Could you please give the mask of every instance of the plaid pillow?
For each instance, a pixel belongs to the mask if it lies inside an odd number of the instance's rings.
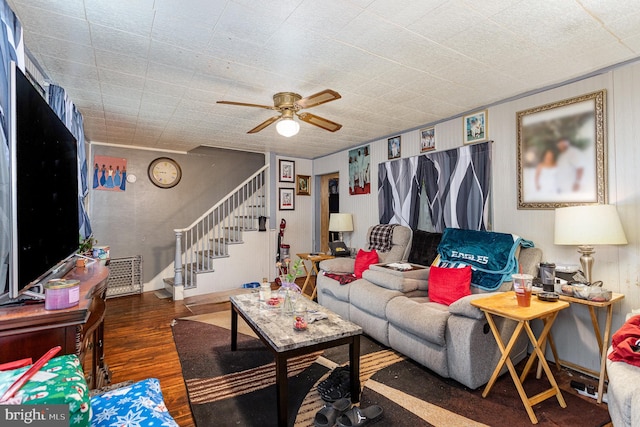
[[[387,252],[392,248],[391,236],[393,229],[399,224],[380,224],[373,227],[370,234],[369,239],[369,250],[374,249],[381,252]]]

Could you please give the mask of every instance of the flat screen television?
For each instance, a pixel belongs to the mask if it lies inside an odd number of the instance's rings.
[[[76,139],[18,67],[12,62],[11,83],[11,114],[10,137],[12,236],[8,294],[9,298],[15,299],[24,294],[38,298],[43,296],[34,287],[54,277],[65,275],[72,266],[73,258],[79,247],[78,174]]]

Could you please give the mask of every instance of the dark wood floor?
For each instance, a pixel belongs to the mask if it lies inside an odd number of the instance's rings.
[[[182,302],[175,302],[171,299],[159,299],[152,291],[140,295],[126,296],[108,299],[105,321],[105,360],[112,373],[112,383],[130,380],[136,381],[151,377],[159,378],[167,407],[180,426],[189,427],[194,425],[178,358],[170,326],[173,319],[193,315]]]
[[[189,316],[194,314],[182,301],[175,302],[171,299],[159,299],[152,291],[141,295],[112,298],[108,300],[105,321],[105,359],[112,373],[112,383],[130,380],[136,381],[151,377],[159,378],[166,404],[171,414],[181,427],[195,426],[191,412],[170,325],[173,319]],[[566,385],[572,378],[598,386],[596,381],[569,370],[554,371],[554,375],[561,386]],[[207,312],[230,310],[228,303],[206,304]],[[596,404],[594,399],[584,398],[592,401]]]

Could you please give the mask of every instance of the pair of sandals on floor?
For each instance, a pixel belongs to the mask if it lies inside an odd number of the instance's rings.
[[[382,415],[383,409],[377,405],[373,405],[363,409],[357,406],[352,406],[349,398],[341,398],[330,404],[327,404],[316,413],[314,420],[314,427],[331,427],[335,426],[342,427],[362,426],[369,422],[379,419]]]

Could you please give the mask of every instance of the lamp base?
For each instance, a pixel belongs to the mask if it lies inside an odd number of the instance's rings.
[[[594,263],[594,259],[591,255],[595,253],[594,247],[589,245],[578,245],[578,251],[581,255],[580,260],[583,272],[588,282],[591,283],[592,281],[591,272],[592,274],[592,267]]]

